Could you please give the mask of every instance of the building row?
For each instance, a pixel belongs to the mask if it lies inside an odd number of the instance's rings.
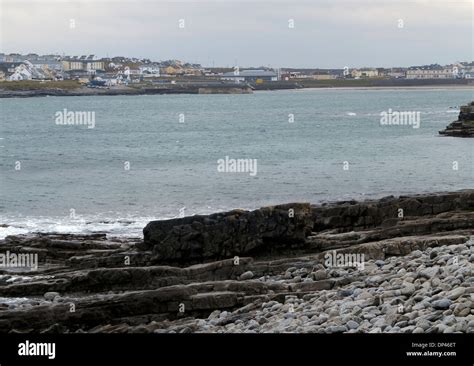
[[[401,78],[412,79],[448,79],[465,78],[470,79],[474,78],[474,62],[461,62],[450,65],[442,66],[437,64],[422,66],[415,66],[407,68],[364,68],[324,69],[287,69],[282,71],[282,79],[300,78],[303,79],[307,78],[316,80],[347,79],[362,79],[366,78],[395,79]]]
[[[301,79],[327,80],[336,79],[370,79],[374,78],[387,79],[405,78],[410,79],[454,79],[459,78],[474,79],[474,62],[460,62],[444,66],[436,64],[410,67],[406,68],[356,68],[330,69],[277,69],[265,68],[240,70],[236,68],[210,68],[206,69],[197,64],[184,63],[178,60],[171,60],[156,62],[146,59],[127,58],[121,56],[97,59],[92,55],[75,56],[45,55],[29,54],[25,55],[0,53],[0,80],[14,81],[21,80],[54,80],[77,79],[88,80],[98,78],[113,80],[118,83],[142,80],[146,78],[167,77],[193,77],[218,79],[231,82],[271,82],[280,80]]]

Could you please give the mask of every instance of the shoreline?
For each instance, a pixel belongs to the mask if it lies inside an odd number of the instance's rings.
[[[252,90],[244,85],[238,86],[210,87],[201,87],[194,85],[180,85],[167,88],[134,88],[126,87],[105,89],[91,88],[69,89],[49,89],[27,90],[0,90],[0,99],[17,98],[50,97],[55,96],[59,97],[78,96],[109,96],[165,95],[180,94],[212,95],[217,94],[236,95],[248,94],[272,91],[294,91],[317,90],[421,90],[443,90],[447,89],[452,90],[474,90],[474,83],[466,84],[442,84],[416,85],[391,85],[383,86],[379,85],[365,86],[324,86],[282,87],[258,88]]]
[[[0,241],[3,252],[37,255],[37,269],[0,267],[0,332],[49,333],[262,333],[302,332],[323,333],[474,333],[473,278],[469,268],[474,261],[474,189],[462,191],[413,195],[362,201],[341,201],[323,204],[293,203],[261,208],[253,211],[235,210],[227,212],[151,222],[144,228],[144,239],[112,239],[103,234],[35,234],[12,236]]]
[[[293,90],[302,92],[308,90],[411,90],[409,91],[418,90],[422,91],[427,90],[443,90],[447,89],[452,90],[474,90],[474,84],[470,85],[462,85],[451,84],[447,85],[437,85],[415,86],[369,86],[359,87],[355,86],[351,87],[310,87],[298,89]]]
[[[178,218],[174,212],[167,215],[154,216],[148,212],[141,215],[130,216],[125,213],[116,217],[110,217],[93,214],[86,214],[82,216],[80,220],[61,221],[65,216],[59,214],[48,216],[27,216],[18,213],[14,214],[6,214],[1,216],[0,225],[0,241],[9,235],[54,234],[75,234],[79,235],[100,234],[105,234],[109,237],[125,239],[133,239],[140,237],[143,228],[147,222],[155,220],[163,221]],[[425,190],[416,192],[410,191],[398,192],[391,195],[386,192],[367,194],[336,198],[322,198],[318,200],[311,200],[311,204],[316,206],[321,205],[332,205],[341,202],[375,202],[390,197],[400,197],[430,195],[443,195],[449,191],[444,190],[436,191]],[[203,216],[222,213],[236,209],[248,211],[258,210],[261,207],[275,206],[283,204],[276,201],[261,202],[261,205],[250,205],[234,207],[230,206],[222,206],[222,208],[215,210],[199,210],[190,212],[189,216]],[[59,225],[67,227],[70,226],[74,229],[56,231],[50,229],[51,222],[59,222]],[[31,230],[29,227],[31,223],[37,227],[43,223],[46,229],[41,229]],[[448,192],[464,192],[471,190],[466,187],[454,190]],[[5,234],[1,232],[4,229],[14,230],[15,232],[11,234]],[[121,232],[129,227],[133,225],[134,229],[127,232]],[[115,228],[108,229],[105,227],[100,229],[97,227],[111,225]],[[121,223],[125,226],[117,228],[114,226]],[[24,220],[20,223],[15,220],[20,218]],[[76,228],[82,225],[82,230],[78,231]],[[141,226],[136,226],[140,223],[145,223]]]

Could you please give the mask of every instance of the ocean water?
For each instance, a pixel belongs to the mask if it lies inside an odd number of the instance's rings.
[[[317,203],[332,200],[373,198],[392,195],[473,188],[474,166],[474,140],[438,136],[438,131],[457,118],[458,109],[454,108],[474,99],[472,89],[434,88],[430,89],[331,89],[258,92],[251,95],[167,95],[145,96],[61,97],[0,99],[0,224],[10,225],[0,229],[0,236],[35,231],[77,232],[106,232],[112,235],[137,236],[149,220],[240,208],[251,209],[266,205],[298,201]],[[381,126],[379,113],[390,110],[420,112],[420,126]],[[83,125],[56,125],[54,113],[65,110],[95,112],[95,128]],[[257,159],[257,174],[219,172],[217,161],[226,157],[238,159]]]

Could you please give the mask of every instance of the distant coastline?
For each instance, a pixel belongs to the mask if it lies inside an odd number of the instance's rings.
[[[106,88],[91,88],[79,84],[73,85],[69,82],[63,86],[60,82],[54,82],[54,87],[49,83],[30,83],[23,85],[19,82],[5,82],[0,84],[0,98],[21,98],[55,96],[103,96],[136,95],[177,94],[250,94],[256,91],[287,90],[320,89],[329,89],[342,90],[346,89],[363,90],[376,90],[399,89],[414,90],[419,89],[423,90],[435,88],[449,88],[474,89],[474,81],[463,79],[441,80],[432,79],[424,80],[416,80],[396,79],[394,80],[343,80],[343,82],[307,80],[300,80],[293,82],[271,82],[258,85],[245,83],[238,84],[222,83],[172,83],[158,86],[150,85],[143,85],[121,86]]]

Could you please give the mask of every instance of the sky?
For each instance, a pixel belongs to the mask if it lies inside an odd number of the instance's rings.
[[[214,1],[191,0],[171,1],[151,0],[0,0],[0,53],[24,53],[81,55],[141,57],[156,60],[177,59],[206,66],[244,67],[255,66],[325,68],[362,67],[394,67],[473,60],[473,30],[474,0],[259,0]]]

